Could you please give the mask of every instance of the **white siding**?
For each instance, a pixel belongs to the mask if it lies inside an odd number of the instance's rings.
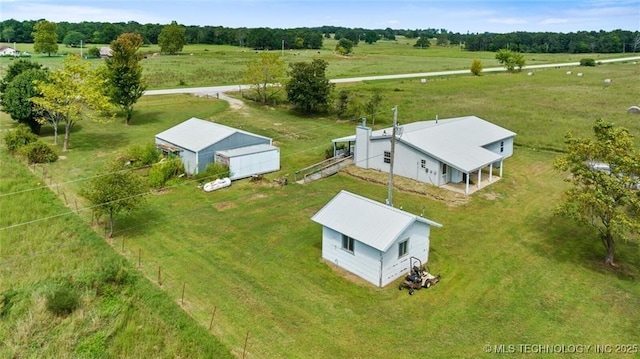
[[[441,180],[441,163],[437,160],[418,151],[400,142],[396,142],[395,150],[394,169],[394,175],[398,175],[404,177],[435,185],[443,184]],[[384,151],[390,152],[390,140],[378,140],[374,141],[370,141],[369,156],[369,168],[374,169],[389,173],[390,164],[384,162]],[[421,168],[421,160],[425,160],[425,168]]]
[[[380,251],[360,242],[355,239],[353,254],[343,249],[342,248],[342,234],[323,226],[322,254],[322,258],[360,277],[374,285],[379,287],[380,279]]]
[[[236,156],[232,154],[233,151],[216,152],[216,162],[221,162],[226,164],[229,166],[231,173],[230,179],[235,180],[245,178],[254,175],[267,173],[276,171],[280,169],[280,156],[279,149],[275,148],[271,150],[254,153],[248,153]]]
[[[371,129],[366,127],[358,126],[356,129],[356,140],[354,158],[354,162],[356,166],[364,168],[370,168],[369,162],[370,154],[370,143]]]
[[[385,254],[355,239],[353,254],[342,248],[342,234],[327,227],[323,226],[322,257],[326,260],[364,279],[374,285],[383,287],[393,282],[409,272],[410,258],[415,257],[421,260],[423,264],[427,264],[429,251],[429,240],[430,226],[424,223],[416,222],[392,245]],[[399,257],[399,242],[409,239],[409,247],[406,255]]]
[[[422,261],[422,264],[426,264],[428,260],[429,248],[429,240],[430,226],[423,223],[417,222],[405,232],[399,238],[389,249],[383,256],[383,264],[382,281],[381,286],[383,287],[393,282],[397,279],[407,274],[410,269],[410,258],[415,257]],[[409,248],[406,255],[399,257],[399,243],[408,239]]]

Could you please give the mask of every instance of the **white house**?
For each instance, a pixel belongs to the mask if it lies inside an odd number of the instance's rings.
[[[429,256],[430,230],[431,226],[442,227],[442,225],[427,219],[346,191],[342,191],[313,216],[312,220],[322,225],[322,258],[354,274],[379,287],[383,287],[410,271],[410,257],[416,257],[426,264]]]
[[[465,116],[456,118],[415,122],[397,127],[393,170],[394,174],[437,186],[441,186],[451,183],[465,183],[465,193],[469,194],[469,184],[475,184],[479,188],[482,183],[483,170],[488,176],[488,182],[494,181],[494,168],[499,169],[499,177],[502,177],[503,160],[513,155],[513,149],[515,133],[475,116]],[[391,159],[391,141],[392,127],[374,131],[363,123],[356,128],[356,135],[332,140],[334,144],[347,142],[349,152],[353,152],[355,166],[389,172]]]
[[[272,139],[248,132],[197,118],[191,118],[154,136],[156,146],[166,153],[171,153],[179,156],[184,164],[186,173],[196,174],[204,171],[208,165],[217,160],[229,165],[233,180],[279,170],[280,166],[279,148],[272,146]]]
[[[113,56],[113,50],[109,47],[100,47],[99,52],[100,59],[101,58],[109,58]]]
[[[14,49],[14,48],[6,46],[0,46],[0,56],[18,56],[19,54],[19,52]]]

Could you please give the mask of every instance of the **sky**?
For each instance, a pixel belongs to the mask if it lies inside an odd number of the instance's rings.
[[[433,28],[462,33],[480,33],[484,32],[505,33],[518,31],[543,32],[611,31],[618,29],[640,32],[640,0],[523,0],[436,0],[275,0],[83,0],[0,0],[0,20],[15,19],[20,21],[45,19],[49,21],[78,23],[84,21],[109,22],[129,22],[167,24],[174,20],[183,25],[189,25],[258,28],[256,27],[284,28],[334,26],[371,29],[422,29]]]

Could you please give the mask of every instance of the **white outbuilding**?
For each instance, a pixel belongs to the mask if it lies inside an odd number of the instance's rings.
[[[416,257],[426,264],[429,258],[430,232],[431,227],[443,227],[439,223],[343,190],[338,194],[310,219],[322,225],[322,258],[360,277],[378,287],[384,287],[410,271],[410,257]]]
[[[232,174],[231,179],[238,179],[248,177],[257,174],[262,174],[276,171],[280,169],[280,160],[279,149],[272,145],[272,139],[245,131],[197,118],[191,118],[154,136],[156,146],[164,152],[174,154],[180,157],[188,174],[195,174],[203,172],[208,165],[216,161],[220,161],[228,165]]]

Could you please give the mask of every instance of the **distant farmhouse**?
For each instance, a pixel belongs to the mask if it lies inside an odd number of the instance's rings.
[[[427,219],[346,191],[342,191],[313,216],[312,220],[322,225],[322,258],[327,261],[350,272],[379,287],[383,287],[409,272],[410,258],[415,257],[426,263],[429,257],[430,235],[430,227],[443,227],[438,223]]]
[[[4,46],[0,46],[0,56],[19,56],[20,53],[13,48],[12,47]]]
[[[180,157],[188,174],[195,174],[203,172],[210,163],[219,162],[228,165],[232,174],[230,178],[233,180],[276,171],[280,169],[280,149],[272,145],[272,139],[248,132],[197,118],[191,118],[156,135],[155,140],[155,145],[166,154],[174,154]]]
[[[100,47],[99,50],[99,54],[100,58],[109,58],[113,56],[113,52],[111,48],[109,47]]]
[[[515,133],[475,116],[467,116],[455,118],[411,123],[397,127],[394,163],[394,174],[437,186],[444,186],[448,184],[464,184],[464,193],[470,194],[470,184],[476,184],[475,189],[494,181],[494,168],[499,169],[499,177],[502,177],[503,160],[513,155]],[[355,166],[389,172],[391,159],[390,147],[392,128],[373,131],[364,123],[356,128],[356,135],[333,140],[335,153],[340,143],[347,143],[347,152],[353,154]],[[483,184],[483,173],[489,177]]]

